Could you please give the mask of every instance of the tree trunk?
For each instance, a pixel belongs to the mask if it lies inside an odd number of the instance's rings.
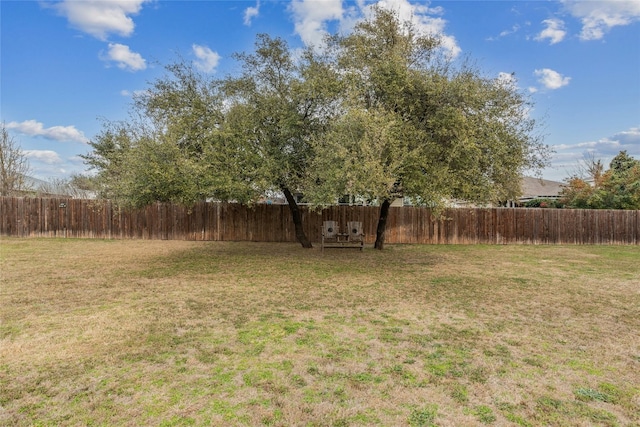
[[[380,207],[380,211],[379,218],[377,227],[376,240],[374,245],[374,249],[383,250],[385,237],[386,225],[391,203],[388,199],[385,199]]]
[[[303,248],[313,248],[312,244],[305,234],[303,227],[302,221],[302,217],[298,206],[293,195],[287,187],[283,186],[281,188],[284,194],[289,206],[293,221],[294,222],[296,238]]]

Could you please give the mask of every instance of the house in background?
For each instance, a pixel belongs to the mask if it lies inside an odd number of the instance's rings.
[[[530,177],[523,177],[521,184],[522,194],[516,201],[507,201],[507,207],[512,207],[521,206],[529,201],[537,199],[558,200],[561,198],[561,194],[565,184],[561,182],[554,181]]]
[[[522,195],[515,200],[504,202],[499,206],[514,207],[520,207],[529,201],[538,199],[553,200],[559,200],[565,184],[561,182],[529,177],[523,177],[521,184]],[[346,195],[336,200],[336,205],[350,205],[367,206],[372,204],[364,198],[351,195]],[[446,207],[457,208],[494,207],[497,205],[491,204],[478,204],[463,200],[450,200],[446,202]],[[260,200],[260,203],[275,204],[287,204],[283,194],[278,192],[274,192],[267,195]],[[390,206],[394,207],[413,206],[409,197],[395,199]],[[300,205],[306,205],[304,198],[302,193],[295,193],[296,202]]]
[[[72,185],[67,181],[69,180],[52,178],[48,181],[43,180],[29,176],[24,176],[24,188],[21,192],[21,196],[54,197],[80,199],[95,199],[97,196],[96,192],[88,190],[83,190]]]
[[[551,200],[558,200],[562,198],[561,194],[565,184],[561,182],[529,177],[523,177],[521,184],[522,194],[517,199],[504,202],[498,206],[513,207],[522,207],[529,201],[538,199]],[[451,200],[448,204],[449,207],[462,208],[495,207],[496,205],[490,204],[482,205],[462,200]]]

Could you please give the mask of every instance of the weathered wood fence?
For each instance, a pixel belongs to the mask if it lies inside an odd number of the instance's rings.
[[[288,206],[260,204],[252,207],[226,203],[199,203],[189,208],[177,205],[158,203],[139,210],[126,210],[109,201],[54,198],[22,198],[0,197],[0,235],[23,237],[66,237],[120,239],[154,239],[282,242],[295,242],[294,228]],[[489,243],[497,244],[640,244],[640,211],[540,209],[511,208],[455,209],[447,210],[442,218],[436,219],[429,209],[412,207],[391,208],[388,219],[386,243],[457,244]],[[312,241],[319,241],[323,220],[336,220],[344,227],[348,221],[362,221],[367,243],[374,243],[379,208],[359,206],[335,206],[316,212],[301,207],[306,232]]]

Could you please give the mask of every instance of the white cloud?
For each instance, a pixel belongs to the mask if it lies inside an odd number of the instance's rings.
[[[509,35],[517,33],[520,29],[520,25],[516,24],[512,27],[513,28],[507,30],[503,30],[499,35],[494,37],[494,36],[489,37],[485,40],[491,41],[495,41],[500,39],[501,38],[509,36]]]
[[[132,52],[128,46],[116,43],[108,43],[108,51],[107,55],[100,54],[100,58],[105,61],[112,61],[116,63],[118,68],[131,71],[138,71],[146,69],[146,62],[139,53]]]
[[[581,40],[595,40],[602,39],[607,32],[614,27],[629,25],[640,20],[640,1],[634,0],[598,1],[590,1],[564,0],[563,3],[571,15],[581,20],[583,26],[580,36]]]
[[[487,37],[486,41],[494,41],[499,40],[504,37],[507,37],[518,32],[523,28],[520,24],[514,24],[510,29],[501,31],[497,36],[493,36]],[[531,23],[527,21],[524,25],[530,27]]]
[[[358,20],[363,17],[370,17],[374,6],[378,6],[382,8],[396,12],[401,20],[411,22],[420,33],[439,36],[443,48],[455,58],[461,51],[454,36],[445,34],[446,21],[441,16],[444,11],[441,7],[430,8],[428,4],[412,3],[407,0],[380,0],[374,3],[367,3],[363,0],[358,0],[347,9],[343,8],[343,0],[293,0],[288,9],[292,12],[296,32],[306,45],[323,46],[324,38],[328,32],[327,27],[329,22],[336,21],[344,33],[350,31]]]
[[[562,150],[579,148],[596,154],[602,156],[614,156],[623,150],[627,150],[628,154],[633,155],[640,155],[640,127],[632,128],[626,131],[619,132],[611,136],[605,137],[595,141],[589,141],[571,145],[563,145]]]
[[[197,59],[193,62],[197,69],[204,72],[209,73],[214,72],[221,58],[217,52],[212,51],[209,47],[193,44],[192,49]]]
[[[639,127],[631,128],[627,131],[623,131],[616,134],[612,136],[612,139],[616,140],[622,145],[636,151],[640,154],[640,125]]]
[[[546,25],[546,28],[538,34],[535,38],[535,40],[542,41],[548,39],[552,45],[558,43],[562,41],[566,35],[566,32],[564,28],[564,22],[559,19],[548,19],[541,22]]]
[[[49,150],[24,150],[23,152],[26,157],[31,161],[35,161],[49,165],[58,164],[62,163],[62,159],[57,152]]]
[[[120,91],[120,95],[126,97],[131,97],[145,95],[143,94],[147,93],[147,90],[135,90],[132,92],[128,90],[125,89]]]
[[[509,30],[505,30],[500,33],[499,37],[505,37],[509,35],[513,34],[519,31],[520,27],[520,26],[516,24]]]
[[[563,144],[554,146],[556,153],[554,154],[552,163],[555,169],[560,170],[564,169],[566,176],[571,175],[572,169],[575,169],[577,163],[587,155],[602,160],[606,167],[613,157],[617,155],[621,150],[626,150],[628,154],[636,158],[640,158],[640,126],[623,131],[610,136],[591,141],[587,141],[574,144]]]
[[[566,77],[555,71],[547,68],[542,69],[535,69],[534,74],[539,78],[538,81],[547,89],[554,90],[562,87],[568,85],[571,79],[570,77]]]
[[[144,3],[151,0],[65,0],[51,6],[55,9],[62,15],[66,17],[71,26],[104,41],[111,32],[125,37],[130,36],[133,32],[135,25],[133,21],[129,15],[134,15],[138,14]]]
[[[28,120],[20,123],[16,122],[11,122],[5,125],[7,129],[12,129],[19,133],[31,136],[41,136],[47,139],[59,141],[69,141],[87,143],[88,141],[84,134],[73,126],[56,126],[45,128],[43,124],[34,120]]]
[[[324,42],[324,38],[327,33],[327,21],[339,21],[343,18],[344,10],[342,6],[342,0],[326,0],[322,1],[312,0],[293,0],[289,6],[289,10],[293,13],[295,33],[300,36],[305,45],[321,46]]]
[[[253,18],[259,16],[260,2],[259,0],[258,0],[255,7],[249,7],[245,9],[244,16],[244,25],[249,26],[251,25]]]

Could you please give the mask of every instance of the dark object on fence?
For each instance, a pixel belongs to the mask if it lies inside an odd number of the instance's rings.
[[[362,222],[356,221],[351,221],[347,222],[347,229],[346,233],[339,232],[339,226],[337,221],[324,221],[323,223],[321,243],[321,249],[323,252],[325,247],[330,248],[359,248],[362,252],[364,245],[364,239],[365,235],[363,232]]]

